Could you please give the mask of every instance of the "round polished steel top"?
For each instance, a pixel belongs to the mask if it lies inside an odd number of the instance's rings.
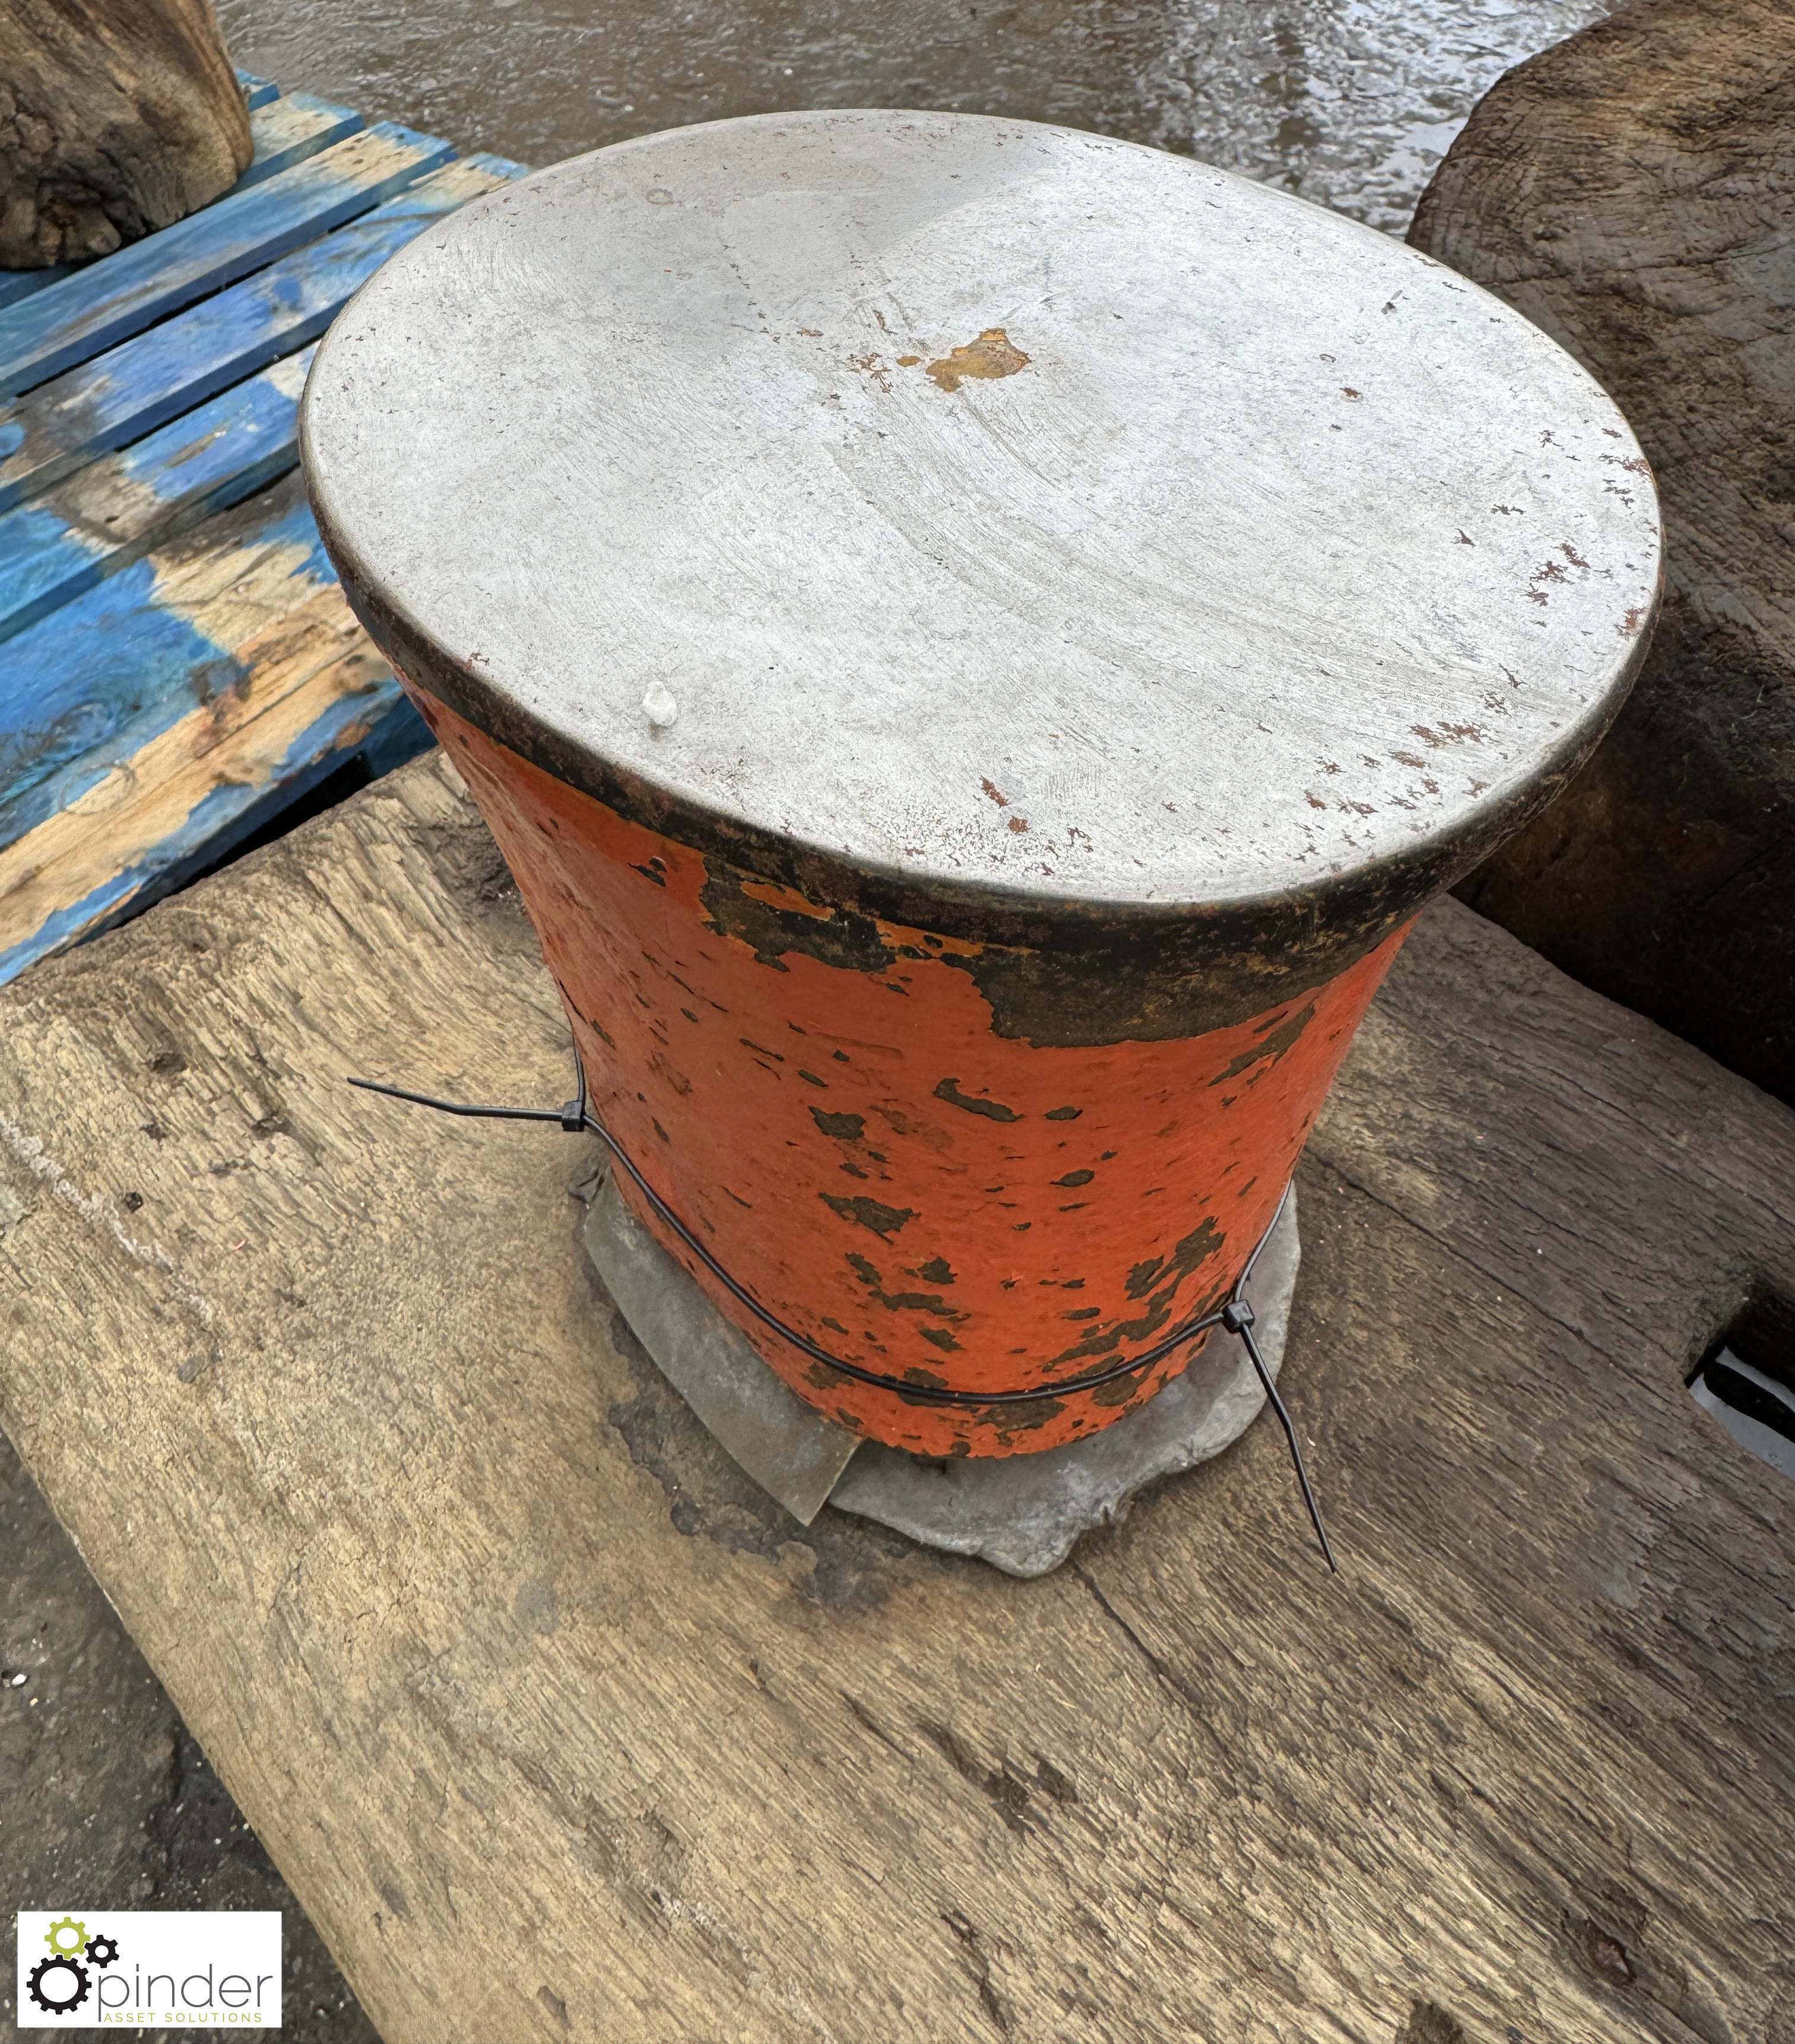
[[[1639,663],[1656,602],[1660,530],[1651,475],[1622,415],[1572,359],[1519,315],[1452,271],[1353,221],[1201,163],[1086,133],[995,118],[855,111],[754,117],[662,133],[576,159],[462,209],[383,266],[320,348],[304,403],[303,450],[319,522],[359,611],[413,681],[562,777],[687,841],[803,857],[945,901],[1145,916],[1427,892],[1456,876],[1559,787],[1607,727]]]

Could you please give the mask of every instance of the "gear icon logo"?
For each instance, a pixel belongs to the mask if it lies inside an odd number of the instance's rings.
[[[86,1941],[86,1923],[71,1916],[66,1916],[51,1923],[45,1934],[44,1941],[54,1955],[59,1958],[72,1957],[82,1952]]]
[[[39,2008],[51,2015],[66,2014],[79,2007],[90,1992],[90,1977],[86,1965],[75,1957],[53,1951],[33,1965],[27,1977],[28,1994]]]
[[[101,1931],[89,1937],[87,1923],[71,1915],[51,1922],[43,1939],[50,1950],[29,1971],[25,1984],[30,2000],[47,2015],[67,2015],[82,2006],[93,1992],[93,1974],[116,1963],[120,1952],[117,1940]]]

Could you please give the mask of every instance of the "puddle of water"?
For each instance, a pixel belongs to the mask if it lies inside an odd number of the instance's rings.
[[[1477,99],[1505,68],[1606,13],[1603,0],[651,0],[614,10],[574,0],[217,0],[234,60],[253,71],[451,138],[539,165],[658,129],[743,113],[819,106],[907,106],[1058,121],[1176,149],[1291,189],[1400,234],[1428,176]]]
[[[1159,94],[1187,90],[1152,139],[1339,209],[1394,234],[1402,233],[1428,179],[1477,101],[1505,70],[1608,13],[1596,0],[1302,0],[1274,10],[1241,0],[1183,0],[1178,39],[1166,58]]]

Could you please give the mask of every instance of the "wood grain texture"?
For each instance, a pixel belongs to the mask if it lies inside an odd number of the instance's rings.
[[[371,208],[450,160],[455,152],[448,144],[383,121],[217,203],[152,240],[118,252],[103,265],[90,265],[0,311],[0,391],[12,395],[46,381]]]
[[[278,98],[250,114],[253,148],[252,159],[232,189],[240,190],[286,170],[359,131],[364,125],[361,116],[353,110],[302,92]]]
[[[213,396],[315,340],[380,262],[446,213],[524,172],[521,166],[483,154],[450,163],[351,223],[301,248],[187,309],[70,369],[0,409],[0,509],[38,494],[99,454],[140,439]]]
[[[731,1472],[589,1285],[573,1242],[590,1151],[542,1129],[452,1123],[349,1092],[349,1073],[534,1102],[566,1092],[565,1027],[501,863],[439,754],[249,860],[0,993],[0,1176],[29,1211],[0,1245],[0,1416],[388,2038],[1156,2040],[1471,2044],[1789,2044],[1795,2025],[1785,1815],[1795,1779],[1789,1558],[1795,1495],[1693,1404],[1682,1374],[1754,1281],[1795,1288],[1795,1116],[1450,904],[1426,917],[1375,1008],[1303,1166],[1304,1263],[1285,1376],[1345,1564],[1334,1581],[1314,1562],[1279,1439],[1264,1425],[1034,1584],[922,1550],[827,1511],[804,1532]]]
[[[42,499],[0,513],[0,643],[29,628],[158,544],[262,488],[297,462],[297,404],[313,351],[305,349],[231,389],[117,455],[92,459]]]
[[[1465,897],[1585,982],[1651,1016],[1784,1098],[1795,1102],[1795,567],[1789,508],[1795,501],[1795,351],[1789,342],[1795,259],[1788,222],[1795,183],[1795,13],[1772,0],[1642,0],[1509,72],[1479,106],[1422,197],[1409,239],[1519,308],[1585,363],[1620,402],[1656,474],[1667,524],[1667,602],[1648,663],[1614,730],[1571,791],[1466,884]]]
[[[292,798],[396,720],[416,736],[400,758],[430,742],[387,666],[348,611],[295,478],[155,552],[0,647],[0,755],[16,765],[0,813],[0,979],[153,901],[187,870],[220,857],[282,790]]]
[[[227,56],[210,0],[10,0],[0,21],[0,266],[41,269],[71,259],[102,256],[192,213],[228,190],[251,162],[252,146],[244,94]]]
[[[132,753],[194,709],[209,706],[243,682],[239,651],[270,621],[334,585],[297,486],[290,480],[138,562],[0,647],[0,754],[6,793],[0,803],[0,844],[11,844],[75,801]]]

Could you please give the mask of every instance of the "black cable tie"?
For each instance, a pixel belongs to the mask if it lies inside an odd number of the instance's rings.
[[[583,1060],[574,1052],[577,1087],[575,1097],[555,1109],[455,1102],[377,1082],[350,1078],[351,1086],[459,1117],[555,1123],[568,1133],[589,1131],[600,1139],[643,1195],[655,1214],[735,1300],[788,1346],[841,1375],[915,1404],[964,1408],[1034,1403],[1085,1393],[1149,1369],[1218,1325],[1242,1341],[1286,1436],[1302,1494],[1329,1570],[1339,1573],[1302,1456],[1294,1428],[1252,1336],[1254,1312],[1242,1295],[1259,1257],[1277,1226],[1291,1196],[1289,1185],[1222,1305],[1194,1317],[1134,1358],[1084,1376],[996,1392],[973,1392],[913,1383],[838,1358],[783,1321],[733,1276],[654,1188],[616,1139],[590,1111]]]
[[[376,1082],[351,1078],[347,1082],[351,1086],[462,1117],[558,1123],[577,1132],[585,1121],[571,1124],[567,1121],[568,1108],[550,1109],[454,1102]]]
[[[1248,1325],[1244,1324],[1237,1330],[1285,1435],[1302,1494],[1323,1554],[1332,1573],[1338,1574],[1338,1569],[1308,1476],[1294,1427]]]

